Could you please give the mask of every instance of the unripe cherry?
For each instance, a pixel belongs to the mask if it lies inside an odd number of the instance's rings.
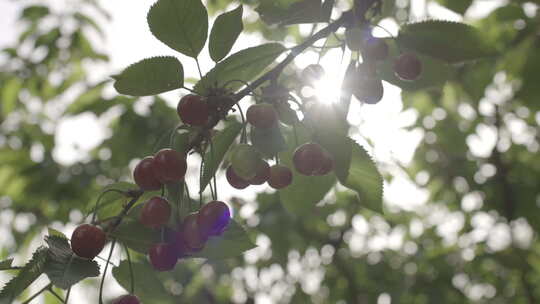
[[[399,56],[394,62],[394,72],[400,79],[408,81],[412,81],[417,79],[420,75],[422,71],[422,63],[416,55],[412,53],[404,53]]]
[[[226,176],[227,180],[231,186],[237,189],[244,189],[250,185],[250,182],[240,177],[235,173],[233,168],[231,167],[233,166],[229,166],[226,171]]]
[[[231,214],[228,206],[224,202],[218,201],[213,201],[204,205],[200,210],[198,214],[197,221],[198,226],[200,233],[204,237],[215,236],[220,235],[230,222]]]
[[[184,178],[187,168],[187,163],[185,157],[185,155],[172,149],[166,148],[157,152],[154,156],[154,169],[156,177],[163,183],[167,183],[180,181]]]
[[[124,295],[122,296],[121,296],[115,300],[114,300],[113,304],[140,304],[140,302],[138,298],[134,295]]]
[[[302,145],[296,149],[293,155],[293,162],[296,169],[299,173],[305,175],[310,176],[317,175],[317,172],[319,172],[322,166],[323,162],[326,158],[323,148],[319,144],[315,143],[307,143]]]
[[[193,94],[189,94],[183,97],[182,97],[177,107],[177,112],[181,120],[186,124],[194,126],[201,126],[205,125],[208,121],[209,115],[209,107],[206,101],[203,97]]]
[[[166,243],[159,243],[152,246],[149,251],[149,256],[150,262],[154,269],[158,271],[167,271],[172,270],[175,266],[177,262],[178,258],[176,253],[172,244]]]
[[[197,252],[201,250],[204,246],[206,241],[206,237],[201,234],[198,224],[198,213],[191,213],[185,217],[183,221],[181,226],[182,236],[189,252]]]
[[[169,219],[171,212],[171,208],[167,200],[161,197],[157,196],[153,197],[145,203],[142,209],[140,219],[141,223],[146,226],[152,228],[158,228],[167,223]]]
[[[155,167],[154,158],[151,156],[147,156],[139,162],[135,168],[133,173],[133,177],[135,182],[142,190],[149,191],[159,190],[161,188],[162,184],[158,179],[155,173]]]
[[[292,183],[293,176],[292,172],[288,167],[278,164],[271,166],[270,169],[270,176],[267,182],[272,188],[276,189],[280,189],[284,188],[288,186]]]
[[[249,123],[255,127],[260,128],[269,128],[274,126],[278,119],[277,113],[272,104],[266,103],[258,103],[260,104],[251,105],[248,109],[246,113],[246,119]]]
[[[74,253],[80,257],[89,259],[93,259],[101,252],[104,247],[106,240],[106,236],[103,230],[96,226],[88,224],[82,224],[75,229],[72,234],[71,239],[71,247]]]
[[[256,173],[255,177],[248,182],[252,185],[261,185],[263,184],[269,179],[270,175],[270,168],[269,164],[265,161],[264,160],[260,160],[258,167],[257,165]]]

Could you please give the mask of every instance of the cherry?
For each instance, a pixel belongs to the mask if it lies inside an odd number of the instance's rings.
[[[317,175],[325,175],[331,172],[334,168],[334,161],[330,154],[328,152],[324,151],[325,153],[325,158],[323,161],[319,170],[316,174]]]
[[[281,189],[286,187],[290,185],[292,181],[293,176],[291,170],[285,166],[277,164],[271,167],[270,168],[270,176],[268,180],[268,183],[272,188],[277,189]]]
[[[395,73],[400,79],[408,81],[412,81],[417,79],[420,75],[422,71],[422,63],[416,55],[412,53],[404,53],[397,58],[394,62],[393,68]]]
[[[304,175],[310,176],[317,175],[327,157],[324,150],[319,144],[315,143],[306,143],[296,149],[293,156],[293,162],[295,167],[298,172]]]
[[[88,224],[84,224],[77,227],[73,232],[71,238],[71,247],[74,253],[83,258],[92,259],[96,257],[100,253],[104,247],[106,240],[106,236],[102,229],[96,226]]]
[[[268,179],[270,176],[270,168],[269,164],[265,161],[261,160],[258,165],[256,170],[256,174],[254,178],[248,181],[252,185],[261,185],[265,183]]]
[[[367,36],[363,41],[362,54],[366,59],[371,59],[381,61],[385,60],[388,57],[389,51],[388,45],[384,41],[384,40],[379,38],[373,37],[370,34],[368,38]]]
[[[381,79],[377,76],[375,67],[374,63],[366,62],[359,65],[357,69],[355,77],[356,85],[352,88],[352,92],[359,101],[370,104],[375,104],[379,102],[382,98],[384,94],[384,88]]]
[[[182,236],[189,252],[196,252],[201,250],[204,246],[206,241],[206,237],[201,234],[198,224],[198,213],[191,213],[185,217],[183,221],[181,226]]]
[[[158,228],[168,222],[171,212],[171,208],[167,200],[161,197],[155,196],[145,203],[142,209],[140,219],[141,223],[146,226],[152,228]]]
[[[200,234],[206,237],[220,235],[230,222],[231,214],[228,206],[224,202],[218,201],[213,201],[204,205],[200,210],[197,219],[197,223],[199,228]]]
[[[177,112],[180,118],[184,123],[195,126],[202,126],[206,124],[208,120],[209,116],[209,109],[208,105],[206,101],[203,97],[197,95],[189,94],[183,97],[182,97],[177,107]]]
[[[113,304],[140,304],[140,302],[138,298],[134,295],[125,295],[121,296],[114,301]]]
[[[137,165],[134,170],[133,175],[135,183],[143,190],[148,191],[159,190],[162,184],[158,179],[155,174],[155,166],[154,157],[148,156],[141,160]]]
[[[250,185],[250,182],[242,178],[237,175],[232,167],[233,166],[229,166],[226,171],[226,176],[227,180],[231,186],[237,189],[244,189]]]
[[[261,104],[256,104],[249,107],[246,114],[246,118],[249,123],[255,127],[260,128],[269,128],[275,125],[277,121],[278,117],[276,111],[272,105],[267,103],[259,103]]]
[[[184,155],[183,154],[172,149],[163,149],[154,154],[154,172],[156,176],[162,183],[166,183],[179,181],[183,179],[185,175],[187,168],[187,163]]]
[[[157,243],[152,246],[149,251],[149,256],[150,262],[155,270],[160,271],[167,271],[172,270],[175,266],[177,262],[178,258],[173,245],[168,243]]]
[[[323,67],[319,64],[309,64],[302,72],[302,76],[301,76],[304,81],[309,84],[314,84],[324,76],[325,72]]]

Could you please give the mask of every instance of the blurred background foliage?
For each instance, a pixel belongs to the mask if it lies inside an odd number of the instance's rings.
[[[362,207],[352,193],[337,187],[309,214],[291,214],[284,209],[276,195],[269,192],[257,194],[256,200],[240,197],[232,199],[238,220],[249,228],[259,247],[236,259],[205,262],[196,261],[179,264],[173,273],[151,274],[146,263],[138,264],[147,275],[138,279],[137,286],[143,290],[145,303],[473,303],[540,303],[540,243],[536,235],[540,228],[540,106],[540,51],[538,1],[507,1],[484,17],[470,20],[499,50],[500,56],[457,67],[456,76],[442,86],[429,89],[402,91],[403,111],[415,111],[415,123],[405,128],[423,135],[411,162],[380,163],[387,184],[402,175],[415,190],[408,199],[412,204],[386,203],[384,213],[378,214]],[[109,15],[96,1],[79,0],[61,11],[49,9],[46,2],[34,5],[23,2],[18,22],[22,29],[15,44],[2,50],[0,61],[0,181],[1,259],[25,255],[47,227],[79,223],[104,186],[115,181],[129,181],[133,161],[152,152],[177,121],[176,112],[160,97],[146,98],[151,107],[144,113],[136,109],[137,99],[111,94],[109,79],[95,80],[91,76],[93,66],[107,65],[108,57],[97,45],[106,34]],[[57,155],[58,135],[56,131],[62,118],[90,114],[107,124],[107,138],[69,164],[59,162]],[[264,39],[301,41],[305,37],[298,26],[267,26],[254,12],[255,8],[274,1],[241,1],[252,13],[245,20],[245,29],[251,33],[259,33]],[[386,0],[381,18],[390,18],[401,24],[413,18],[409,1]],[[458,15],[465,15],[479,0],[433,0]],[[207,0],[208,11],[214,15],[234,5],[229,0]],[[97,294],[95,280],[87,280],[89,293]],[[346,10],[350,1],[336,1],[337,8]],[[46,296],[45,303],[56,303],[54,298]]]

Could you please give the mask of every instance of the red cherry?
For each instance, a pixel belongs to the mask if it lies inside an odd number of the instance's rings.
[[[274,126],[278,119],[276,111],[272,105],[267,103],[259,103],[261,104],[256,104],[249,107],[246,114],[246,118],[249,123],[255,127],[260,128],[269,128]]]
[[[159,243],[152,246],[149,251],[149,256],[150,262],[155,270],[160,271],[168,271],[173,269],[177,262],[178,258],[173,245],[168,243]]]
[[[304,175],[311,176],[316,175],[321,169],[322,165],[326,158],[325,152],[319,144],[315,143],[306,143],[296,149],[293,156],[293,162],[295,167],[298,172]]]
[[[163,183],[175,182],[183,179],[185,175],[187,168],[187,163],[184,155],[183,154],[172,149],[163,149],[157,152],[154,157],[154,168],[156,177]]]
[[[140,304],[140,302],[138,298],[134,295],[125,295],[121,296],[114,301],[113,304]]]
[[[206,239],[201,233],[198,224],[198,213],[192,213],[185,217],[181,226],[182,236],[187,246],[189,252],[196,252],[202,250],[205,244]]]
[[[277,189],[281,189],[286,187],[290,185],[293,177],[292,172],[290,169],[282,165],[277,164],[277,165],[272,166],[270,169],[270,178],[268,179],[268,183],[272,188]]]
[[[250,185],[250,182],[242,178],[237,175],[232,167],[233,166],[229,166],[226,171],[226,176],[227,180],[231,186],[237,189],[244,189]]]
[[[101,252],[104,247],[106,240],[106,236],[102,229],[96,226],[88,224],[84,224],[77,227],[73,232],[71,238],[71,247],[74,253],[81,257],[89,259],[93,259]]]
[[[142,190],[148,191],[159,190],[162,184],[157,178],[155,174],[155,168],[154,157],[148,156],[141,160],[137,165],[134,170],[133,175],[135,182]]]
[[[171,212],[171,208],[167,200],[161,197],[156,196],[153,197],[145,203],[142,209],[140,218],[140,222],[144,225],[151,228],[158,228],[168,222]]]
[[[220,235],[227,226],[229,224],[231,215],[229,208],[224,202],[218,201],[213,201],[206,204],[200,209],[197,220],[198,227],[201,234],[206,237]]]
[[[320,168],[316,174],[317,175],[321,175],[319,176],[325,175],[331,172],[334,168],[334,161],[330,154],[328,152],[324,151],[325,153],[325,158],[322,163]]]
[[[270,176],[270,168],[269,164],[265,161],[261,160],[258,165],[255,177],[248,182],[252,185],[260,185],[264,184],[269,178]]]
[[[422,63],[415,54],[411,53],[404,53],[397,58],[394,62],[394,72],[400,79],[409,81],[416,80],[420,75],[422,71]]]
[[[201,96],[190,94],[183,97],[178,104],[177,108],[177,112],[180,118],[184,123],[195,126],[202,126],[206,124],[208,120],[209,116],[209,108],[206,100],[201,97]]]

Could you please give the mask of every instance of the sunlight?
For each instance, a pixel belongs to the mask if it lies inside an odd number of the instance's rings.
[[[314,94],[321,103],[326,104],[331,104],[336,102],[339,100],[341,87],[342,78],[341,75],[334,75],[327,72],[327,74],[319,80],[318,80],[314,86],[315,90],[314,89]]]

